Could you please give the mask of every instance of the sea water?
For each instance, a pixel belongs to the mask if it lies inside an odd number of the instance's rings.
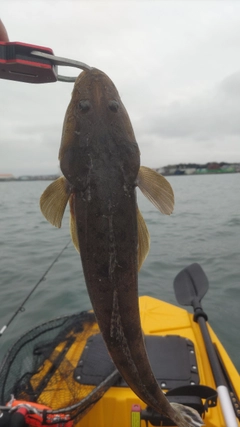
[[[240,371],[240,335],[239,331],[240,315],[240,203],[239,195],[240,174],[168,177],[175,194],[175,208],[172,216],[163,216],[138,190],[138,203],[148,227],[151,238],[151,249],[139,275],[139,294],[152,296],[177,305],[173,288],[173,280],[179,271],[194,262],[200,263],[209,279],[210,287],[202,302],[203,307],[209,318],[209,322],[225,347],[236,366]],[[49,224],[42,215],[39,208],[39,198],[49,182],[39,181],[31,182],[0,182],[0,260],[1,282],[0,294],[1,300],[0,330],[21,306],[23,301],[69,241],[69,211],[66,212],[61,229],[57,229]],[[0,361],[9,348],[21,334],[39,324],[59,316],[81,311],[91,307],[85,284],[79,255],[71,243],[46,275],[46,280],[41,282],[0,338]]]

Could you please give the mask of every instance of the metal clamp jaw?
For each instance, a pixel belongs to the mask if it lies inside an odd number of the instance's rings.
[[[57,66],[66,66],[78,68],[84,70],[91,70],[91,67],[84,63],[66,58],[58,57],[54,55],[52,49],[45,47],[28,44],[17,42],[0,42],[0,78],[3,79],[19,81],[29,83],[48,83],[57,81],[68,82],[74,82],[77,78],[58,75]]]

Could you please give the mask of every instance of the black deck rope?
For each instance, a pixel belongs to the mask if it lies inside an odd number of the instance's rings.
[[[39,280],[34,286],[27,296],[21,304],[16,311],[9,320],[0,330],[0,337],[2,336],[5,331],[12,322],[19,312],[21,312],[25,311],[25,310],[24,306],[33,293],[37,288],[41,282],[45,280],[47,275],[52,268],[53,266],[58,260],[61,256],[64,251],[66,250],[69,245],[71,241],[70,239],[68,242],[55,258],[42,276]]]

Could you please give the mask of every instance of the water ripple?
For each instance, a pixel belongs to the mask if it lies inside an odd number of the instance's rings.
[[[139,192],[138,203],[151,235],[151,246],[149,255],[139,275],[139,293],[156,297],[176,304],[173,288],[174,277],[181,269],[194,262],[199,262],[203,267],[209,279],[210,287],[202,305],[210,317],[210,322],[240,371],[239,349],[240,341],[238,328],[239,322],[240,280],[239,268],[240,264],[240,248],[239,237],[240,227],[239,201],[236,197],[239,191],[239,176],[235,175],[215,176],[170,177],[169,180],[174,188],[176,203],[174,213],[170,216],[163,216]],[[60,231],[46,222],[39,209],[39,198],[48,183],[44,182],[16,182],[14,183],[0,183],[1,229],[1,298],[4,303],[1,308],[1,327],[13,314],[61,250],[69,240],[69,212],[67,212]],[[79,256],[71,244],[40,285],[25,306],[25,311],[19,314],[1,339],[0,359],[12,342],[25,330],[53,317],[86,309],[90,306]]]

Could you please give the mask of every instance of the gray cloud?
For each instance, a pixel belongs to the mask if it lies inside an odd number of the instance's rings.
[[[131,118],[142,155],[142,162],[149,166],[157,166],[184,161],[206,161],[213,160],[239,161],[238,143],[240,131],[239,119],[240,65],[239,55],[240,45],[240,3],[231,0],[227,2],[177,1],[130,1],[96,1],[54,0],[23,1],[11,0],[11,11],[9,7],[9,0],[1,0],[1,16],[8,30],[11,39],[51,47],[57,55],[80,60],[105,71],[115,83]],[[58,155],[63,119],[72,92],[72,84],[57,83],[42,85],[30,85],[0,80],[1,105],[0,124],[0,172],[11,172],[15,174],[34,173],[54,173],[58,171]],[[70,75],[78,75],[78,70],[64,68],[58,73]]]
[[[146,123],[143,116],[138,119],[138,124],[139,132],[144,132],[150,135],[158,135],[163,138],[192,138],[198,141],[204,140],[205,141],[210,140],[214,137],[222,138],[234,135],[240,135],[240,123],[239,119],[240,115],[240,72],[227,77],[213,89],[186,100],[173,102],[169,104],[158,106]]]

